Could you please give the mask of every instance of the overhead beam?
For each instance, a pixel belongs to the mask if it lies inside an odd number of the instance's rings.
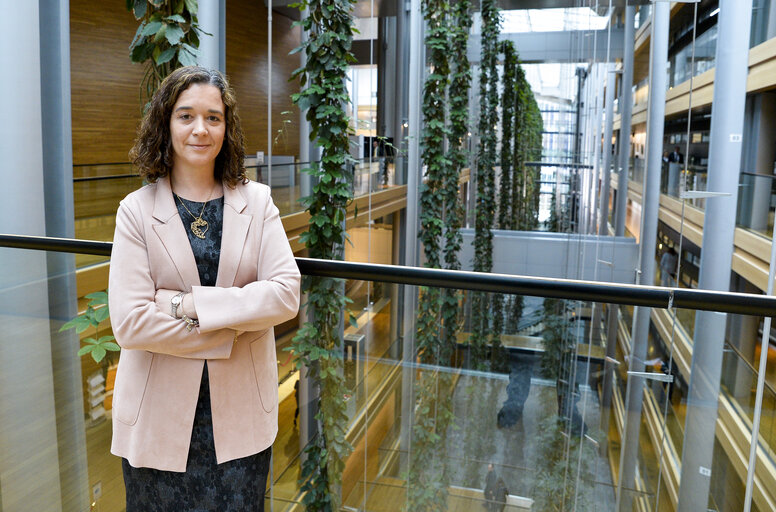
[[[587,62],[591,61],[604,62],[608,56],[611,62],[623,58],[623,28],[613,28],[610,36],[608,30],[589,31],[585,30],[544,32],[508,33],[500,34],[499,39],[503,41],[508,40],[512,41],[518,50],[520,61],[524,63],[573,62]],[[480,35],[478,34],[469,38],[468,57],[471,64],[479,64],[481,49]],[[611,45],[607,54],[607,45],[609,41]]]

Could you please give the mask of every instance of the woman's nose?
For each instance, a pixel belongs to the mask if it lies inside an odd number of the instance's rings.
[[[205,120],[201,117],[197,117],[194,122],[193,133],[199,135],[203,135],[207,132]]]

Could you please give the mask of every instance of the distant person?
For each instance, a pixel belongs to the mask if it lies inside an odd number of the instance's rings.
[[[494,497],[494,512],[503,512],[505,508],[509,492],[503,479],[498,477],[498,480]]]
[[[683,163],[683,155],[680,151],[680,147],[679,146],[675,146],[674,151],[669,154],[668,157],[668,162],[673,163]]]
[[[673,247],[668,247],[661,257],[659,265],[661,272],[661,286],[666,287],[671,287],[675,286],[675,275],[678,259],[677,254]]]
[[[295,399],[296,407],[294,415],[294,426],[296,426],[299,413],[299,379],[297,379],[294,385],[294,395]]]
[[[484,496],[486,501],[483,506],[486,510],[490,511],[495,510],[494,505],[494,500],[496,495],[497,485],[497,476],[493,464],[489,462],[485,483]]]

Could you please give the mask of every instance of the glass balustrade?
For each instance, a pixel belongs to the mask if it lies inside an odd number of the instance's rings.
[[[115,217],[119,203],[126,195],[142,186],[143,181],[137,174],[130,163],[106,163],[108,164],[73,165],[73,179],[76,238],[105,241],[112,241],[115,224]],[[273,191],[273,199],[282,216],[299,213],[305,210],[298,200],[307,193],[302,183],[307,177],[303,171],[311,165],[310,163],[283,163],[274,165],[246,166],[248,178],[269,185]],[[353,190],[355,198],[391,189],[403,182],[401,176],[404,157],[379,157],[357,160],[353,165]],[[108,261],[106,257],[78,254],[75,261],[79,268]]]
[[[341,493],[344,506],[362,510],[393,510],[417,507],[429,485],[444,488],[444,510],[477,509],[485,504],[484,487],[490,463],[509,489],[509,502],[547,511],[551,503],[565,510],[615,510],[628,384],[643,386],[644,394],[636,453],[634,484],[623,487],[622,496],[639,508],[672,507],[684,441],[689,371],[678,362],[692,350],[692,328],[665,315],[674,334],[673,344],[657,329],[651,333],[645,371],[664,376],[672,345],[674,383],[630,377],[632,306],[618,307],[619,333],[612,350],[607,350],[605,323],[607,308],[581,301],[486,293],[463,289],[443,289],[349,279],[342,282],[354,320],[343,327],[343,399],[347,404],[347,436],[355,451],[346,462]],[[13,499],[56,484],[56,489],[34,499],[64,504],[67,510],[121,511],[125,502],[120,460],[109,454],[114,366],[76,356],[81,339],[111,334],[107,320],[79,334],[58,329],[85,304],[76,297],[84,285],[72,254],[0,248],[4,264],[16,271],[0,280],[1,312],[8,326],[0,348],[4,394],[1,419],[9,471],[22,476],[4,483],[3,497]],[[715,464],[738,469],[732,472],[712,472],[711,484],[743,499],[744,484],[734,450],[744,450],[753,417],[756,354],[728,345],[724,350],[717,432],[730,432],[714,453]],[[300,421],[293,425],[297,404],[293,384],[300,378],[288,351],[298,322],[276,328],[279,375],[279,434],[274,446],[273,468],[266,498],[275,510],[292,510],[301,503],[298,477],[308,430],[299,427],[309,404],[300,404]],[[769,374],[759,432],[764,455],[757,464],[767,472],[776,468],[776,396]],[[418,303],[438,319],[440,296],[449,297],[456,308],[456,333],[450,337],[437,319],[432,330],[418,330]],[[718,510],[734,510],[729,504],[712,491],[708,502]],[[439,438],[418,435],[433,424]],[[735,341],[736,347],[760,345],[759,340]],[[482,318],[500,320],[482,330]],[[97,290],[108,283],[96,281],[90,285]]]

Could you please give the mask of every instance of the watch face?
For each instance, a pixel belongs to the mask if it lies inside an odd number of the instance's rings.
[[[180,304],[183,296],[177,295],[171,299],[172,304],[176,305],[176,306]]]

